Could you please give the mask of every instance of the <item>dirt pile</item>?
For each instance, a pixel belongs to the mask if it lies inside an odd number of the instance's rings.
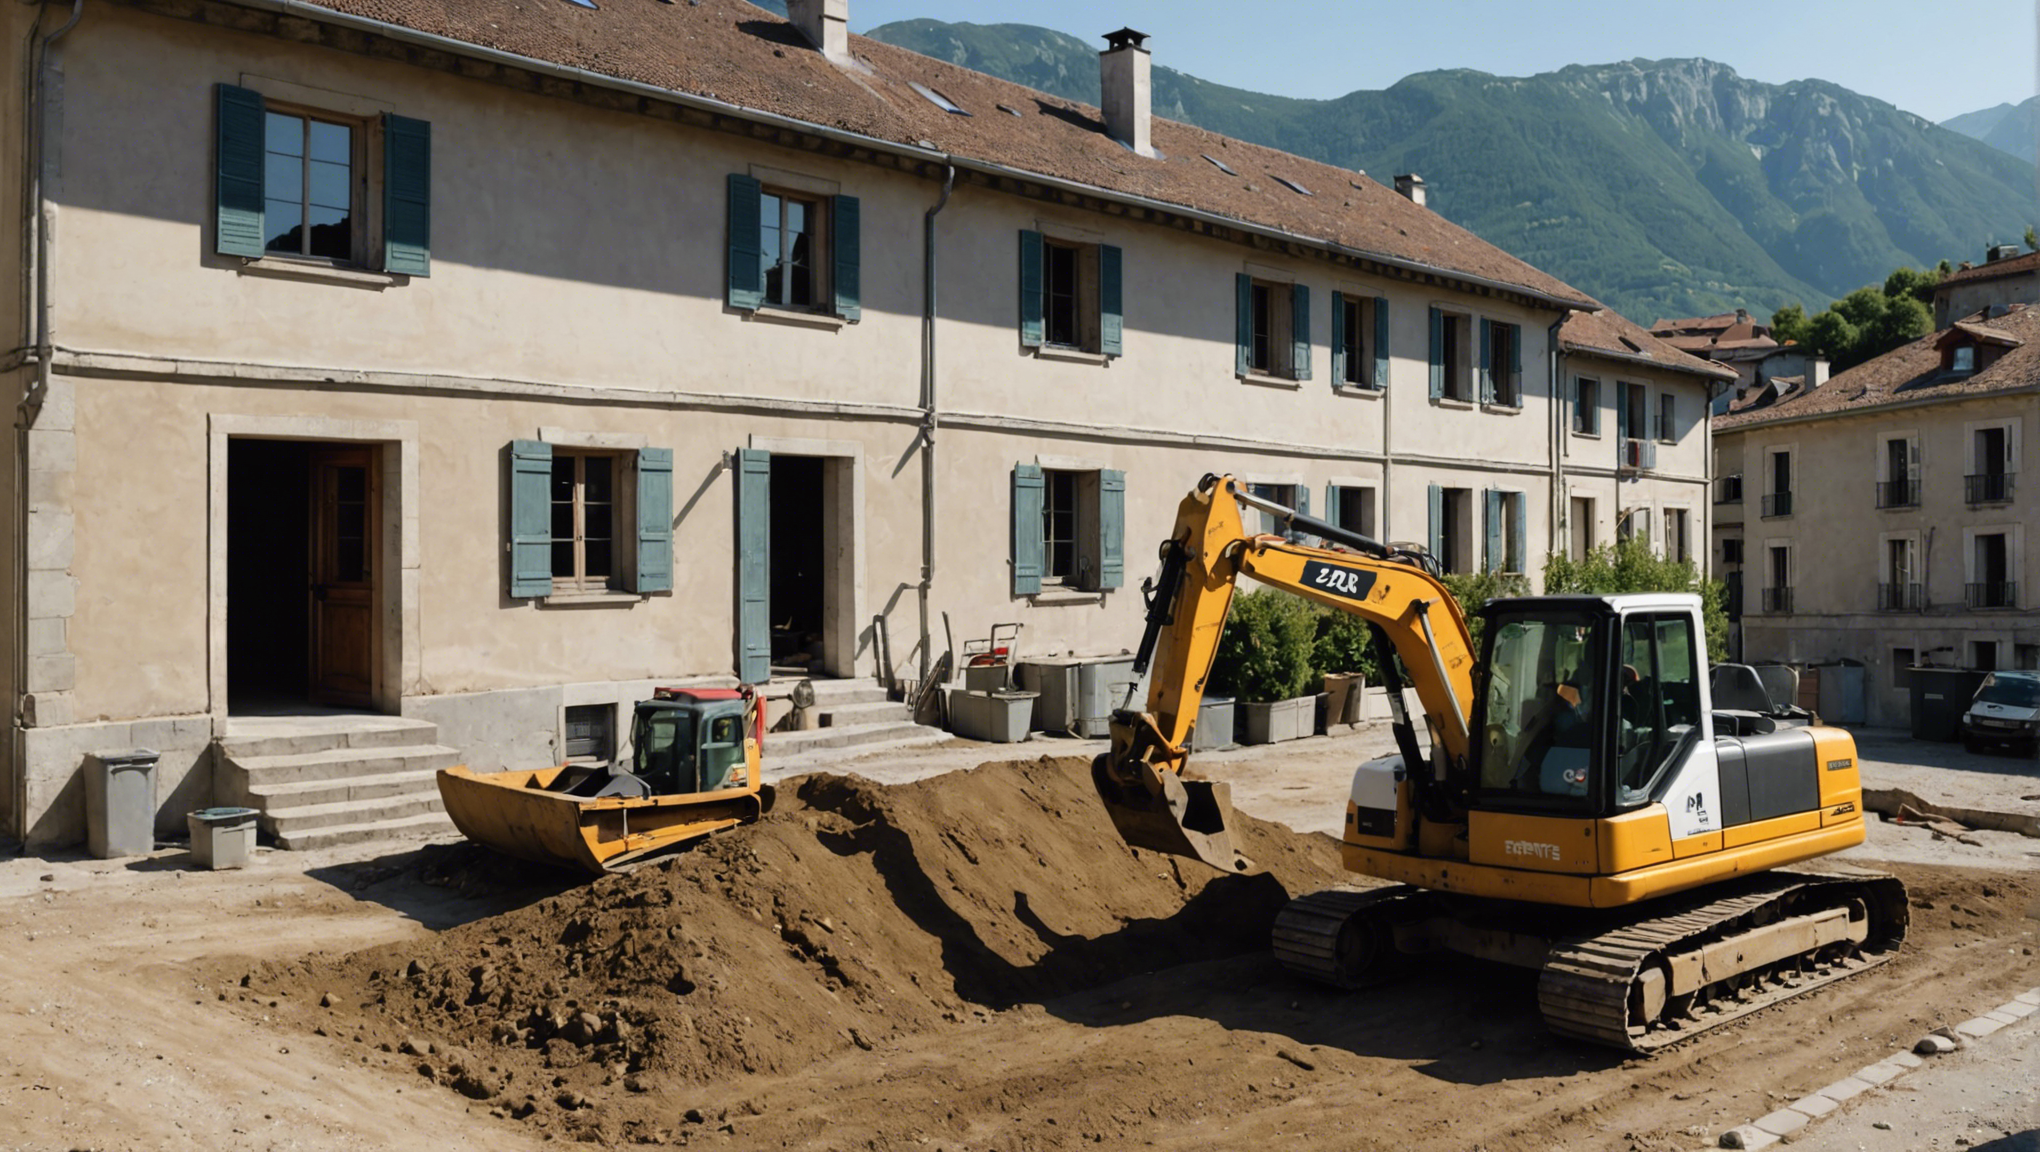
[[[852,1047],[870,1048],[912,1033],[982,1026],[1003,1008],[1061,997],[1152,970],[1264,950],[1273,917],[1290,896],[1345,882],[1330,840],[1242,818],[1243,848],[1266,872],[1234,877],[1122,846],[1092,791],[1083,759],[1004,763],[897,787],[837,776],[807,777],[782,792],[780,808],[763,822],[709,841],[696,851],[443,933],[428,944],[264,968],[249,977],[250,996],[275,997],[322,1019],[317,1026],[415,1063],[419,1073],[507,1114],[601,1138],[632,1138],[641,1123],[625,1105],[634,1094],[683,1095],[733,1105],[726,1092],[690,1090],[749,1075],[790,1073]],[[442,861],[437,869],[449,883],[473,880]]]

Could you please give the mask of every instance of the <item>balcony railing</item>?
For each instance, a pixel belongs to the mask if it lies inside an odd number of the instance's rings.
[[[1743,478],[1741,474],[1720,476],[1717,480],[1714,500],[1715,504],[1739,504],[1743,502]]]
[[[1898,480],[1878,482],[1876,486],[1877,507],[1881,509],[1910,508],[1918,507],[1920,502],[1920,482],[1916,479]]]
[[[1621,441],[1620,448],[1619,465],[1623,467],[1642,469],[1655,468],[1656,444],[1652,441],[1643,439],[1629,438]]]
[[[1965,599],[1968,608],[2013,608],[2018,606],[2016,582],[1986,582],[1982,583],[1970,583],[1965,586]]]
[[[1879,611],[1919,611],[1923,601],[1921,583],[1879,583],[1878,588],[1878,601],[1877,606]]]
[[[1762,590],[1763,610],[1768,613],[1792,613],[1793,589],[1788,587],[1770,587]]]
[[[1762,499],[1761,515],[1767,518],[1788,516],[1792,514],[1793,506],[1792,491],[1783,491],[1764,495]]]
[[[1986,473],[1965,476],[1965,501],[1970,504],[2003,503],[2012,500],[2014,473]]]

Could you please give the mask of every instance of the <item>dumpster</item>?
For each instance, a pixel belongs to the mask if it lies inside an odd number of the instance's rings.
[[[245,867],[256,841],[257,809],[243,807],[214,807],[187,813],[194,867],[219,870]]]
[[[87,836],[89,852],[100,858],[144,855],[154,851],[155,775],[159,753],[148,749],[88,754],[85,768]]]
[[[1960,721],[1987,673],[1980,671],[1938,668],[1914,667],[1911,671],[1911,733],[1914,739],[1952,743],[1960,737]]]

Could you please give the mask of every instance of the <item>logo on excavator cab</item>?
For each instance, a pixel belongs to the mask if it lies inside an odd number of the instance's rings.
[[[1354,600],[1363,600],[1376,582],[1375,574],[1368,571],[1351,569],[1314,560],[1306,563],[1302,575],[1302,582],[1304,586]]]
[[[1556,862],[1562,858],[1559,846],[1555,844],[1512,840],[1505,840],[1504,845],[1505,854],[1513,856],[1527,856]]]

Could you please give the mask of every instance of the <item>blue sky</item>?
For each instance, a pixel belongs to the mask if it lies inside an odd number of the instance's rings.
[[[1126,25],[1150,33],[1156,61],[1218,83],[1282,95],[1327,99],[1357,89],[1383,89],[1409,73],[1446,68],[1471,68],[1503,75],[1529,75],[1576,63],[1603,63],[1634,58],[1705,57],[1728,64],[1745,77],[1776,83],[1805,78],[1826,79],[1936,121],[2003,102],[2018,103],[2036,93],[2035,4],[2030,0],[1968,0],[1947,5],[1875,0],[1668,2],[1664,0],[1397,0],[1113,0],[850,0],[851,27],[859,32],[893,20],[921,17],[950,21],[1036,24],[1101,42],[1102,33]]]

